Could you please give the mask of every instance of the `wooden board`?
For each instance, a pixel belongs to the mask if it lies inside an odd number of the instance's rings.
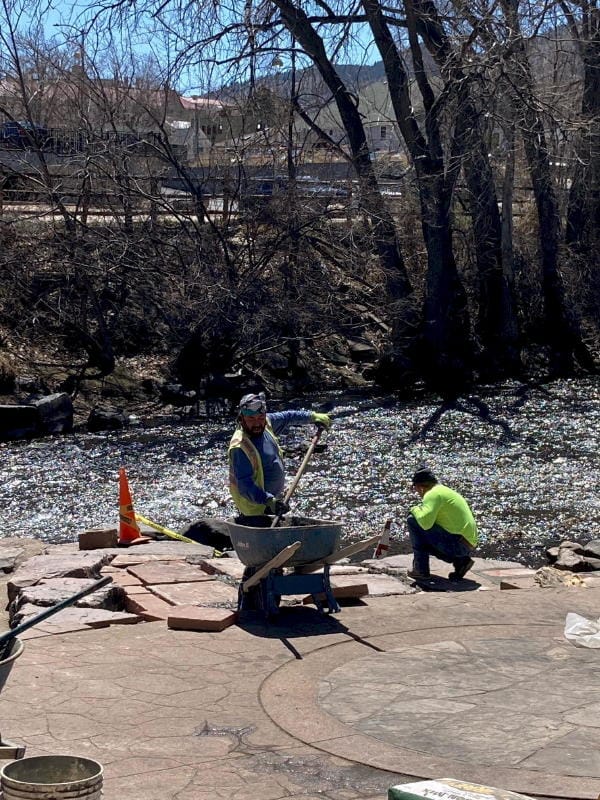
[[[243,591],[247,592],[251,587],[255,585],[272,570],[283,566],[288,561],[289,561],[301,546],[302,542],[296,541],[282,550],[273,558],[261,567],[249,578],[242,584]]]
[[[363,540],[336,551],[322,560],[316,561],[306,565],[297,570],[303,573],[308,573],[316,570],[322,567],[326,564],[332,564],[340,560],[348,557],[374,546],[379,542],[381,535],[377,535]]]

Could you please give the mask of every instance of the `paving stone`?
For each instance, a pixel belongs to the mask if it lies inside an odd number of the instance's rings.
[[[17,612],[24,604],[31,604],[39,606],[52,606],[62,602],[77,593],[89,587],[94,583],[96,579],[62,578],[52,578],[41,581],[36,585],[23,588],[15,602]],[[116,610],[122,607],[124,600],[124,594],[120,586],[109,584],[78,600],[74,605],[78,607],[101,608]]]
[[[149,591],[137,591],[138,587],[126,587],[126,593],[127,597],[126,602],[126,608],[130,613],[135,614],[147,621],[166,620],[172,610],[173,605]],[[133,592],[129,592],[129,588],[137,589]]]
[[[165,601],[174,605],[192,605],[237,607],[237,589],[213,578],[208,581],[188,583],[153,585],[146,587],[152,592]]]
[[[15,599],[20,589],[36,584],[42,579],[67,577],[82,578],[97,578],[100,573],[100,569],[111,559],[104,551],[85,551],[65,554],[66,555],[54,554],[35,556],[18,568],[7,584],[7,589],[9,602]]]
[[[169,615],[167,622],[169,628],[185,630],[210,631],[219,631],[223,630],[236,622],[237,618],[237,612],[226,609],[218,608],[202,607],[191,605],[179,606]]]
[[[219,558],[217,559],[203,559],[199,562],[199,566],[208,574],[213,575],[215,574],[228,576],[236,580],[241,580],[245,567],[239,559],[235,558]]]
[[[90,608],[68,607],[58,612],[40,623],[46,630],[51,629],[62,631],[66,625],[71,631],[75,625],[96,628],[102,628],[114,624],[132,624],[138,622],[138,618],[133,614],[120,611],[111,611],[99,608]],[[24,622],[41,613],[44,609],[28,603],[19,610],[20,620]]]
[[[136,584],[126,585],[123,588],[126,594],[126,597],[137,594],[147,593],[148,589],[145,585],[140,582]]]
[[[118,532],[116,528],[109,528],[107,529],[100,529],[83,532],[78,535],[79,550],[90,550],[116,547],[118,542]]]
[[[186,560],[182,557],[167,554],[163,555],[153,554],[145,554],[140,552],[139,555],[133,553],[125,555],[118,555],[110,562],[110,566],[116,568],[121,568],[126,569],[132,566],[156,562],[182,562]]]
[[[213,578],[198,567],[184,562],[151,562],[128,567],[127,571],[139,579],[146,585],[181,583],[188,583],[198,581],[209,581]]]
[[[112,579],[113,583],[121,587],[130,586],[143,586],[142,582],[136,577],[128,572],[127,570],[123,569],[108,567],[104,567],[101,571],[101,576],[109,575]]]

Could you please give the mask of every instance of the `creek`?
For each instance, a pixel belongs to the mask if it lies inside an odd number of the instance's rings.
[[[526,387],[512,382],[477,395],[488,405],[492,421],[482,418],[476,404],[467,399],[428,426],[440,403],[434,397],[402,402],[398,397],[337,394],[271,404],[271,409],[308,407],[333,410],[334,426],[324,439],[327,447],[313,456],[292,500],[293,512],[318,518],[343,520],[345,539],[350,542],[381,530],[386,519],[394,518],[392,553],[410,551],[403,520],[417,498],[410,486],[411,473],[423,463],[433,469],[441,481],[461,492],[469,500],[479,525],[481,545],[477,555],[514,560],[536,567],[544,562],[544,548],[563,539],[586,541],[600,537],[600,458],[600,385],[596,379],[577,379]],[[176,531],[199,517],[228,517],[234,512],[227,489],[227,446],[235,421],[230,418],[148,427],[140,426],[121,432],[99,434],[79,433],[24,442],[0,443],[0,506],[3,536],[29,536],[53,543],[75,541],[79,532],[96,527],[118,526],[118,469],[126,467],[136,511]],[[288,482],[298,468],[314,427],[295,428],[281,440],[285,448]]]

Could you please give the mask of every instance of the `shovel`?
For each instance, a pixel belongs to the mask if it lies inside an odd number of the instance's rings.
[[[288,503],[296,488],[302,476],[318,442],[324,429],[323,426],[318,426],[315,434],[312,439],[302,462],[292,482],[284,495],[284,502]],[[272,522],[270,527],[273,528],[277,527],[281,519],[282,515],[277,515]]]
[[[63,609],[112,582],[112,576],[105,576],[88,587],[82,590],[60,602],[55,605],[48,608],[39,614],[32,617],[8,632],[0,636],[0,661],[4,660],[9,654],[9,650],[13,640],[20,634]]]

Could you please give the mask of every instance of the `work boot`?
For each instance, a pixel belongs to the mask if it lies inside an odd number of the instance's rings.
[[[451,581],[459,581],[463,579],[468,571],[474,566],[475,561],[468,556],[464,558],[456,561],[453,564],[455,570],[448,575],[448,579]]]
[[[427,580],[431,578],[430,573],[422,573],[413,569],[407,571],[407,577],[417,580]]]

